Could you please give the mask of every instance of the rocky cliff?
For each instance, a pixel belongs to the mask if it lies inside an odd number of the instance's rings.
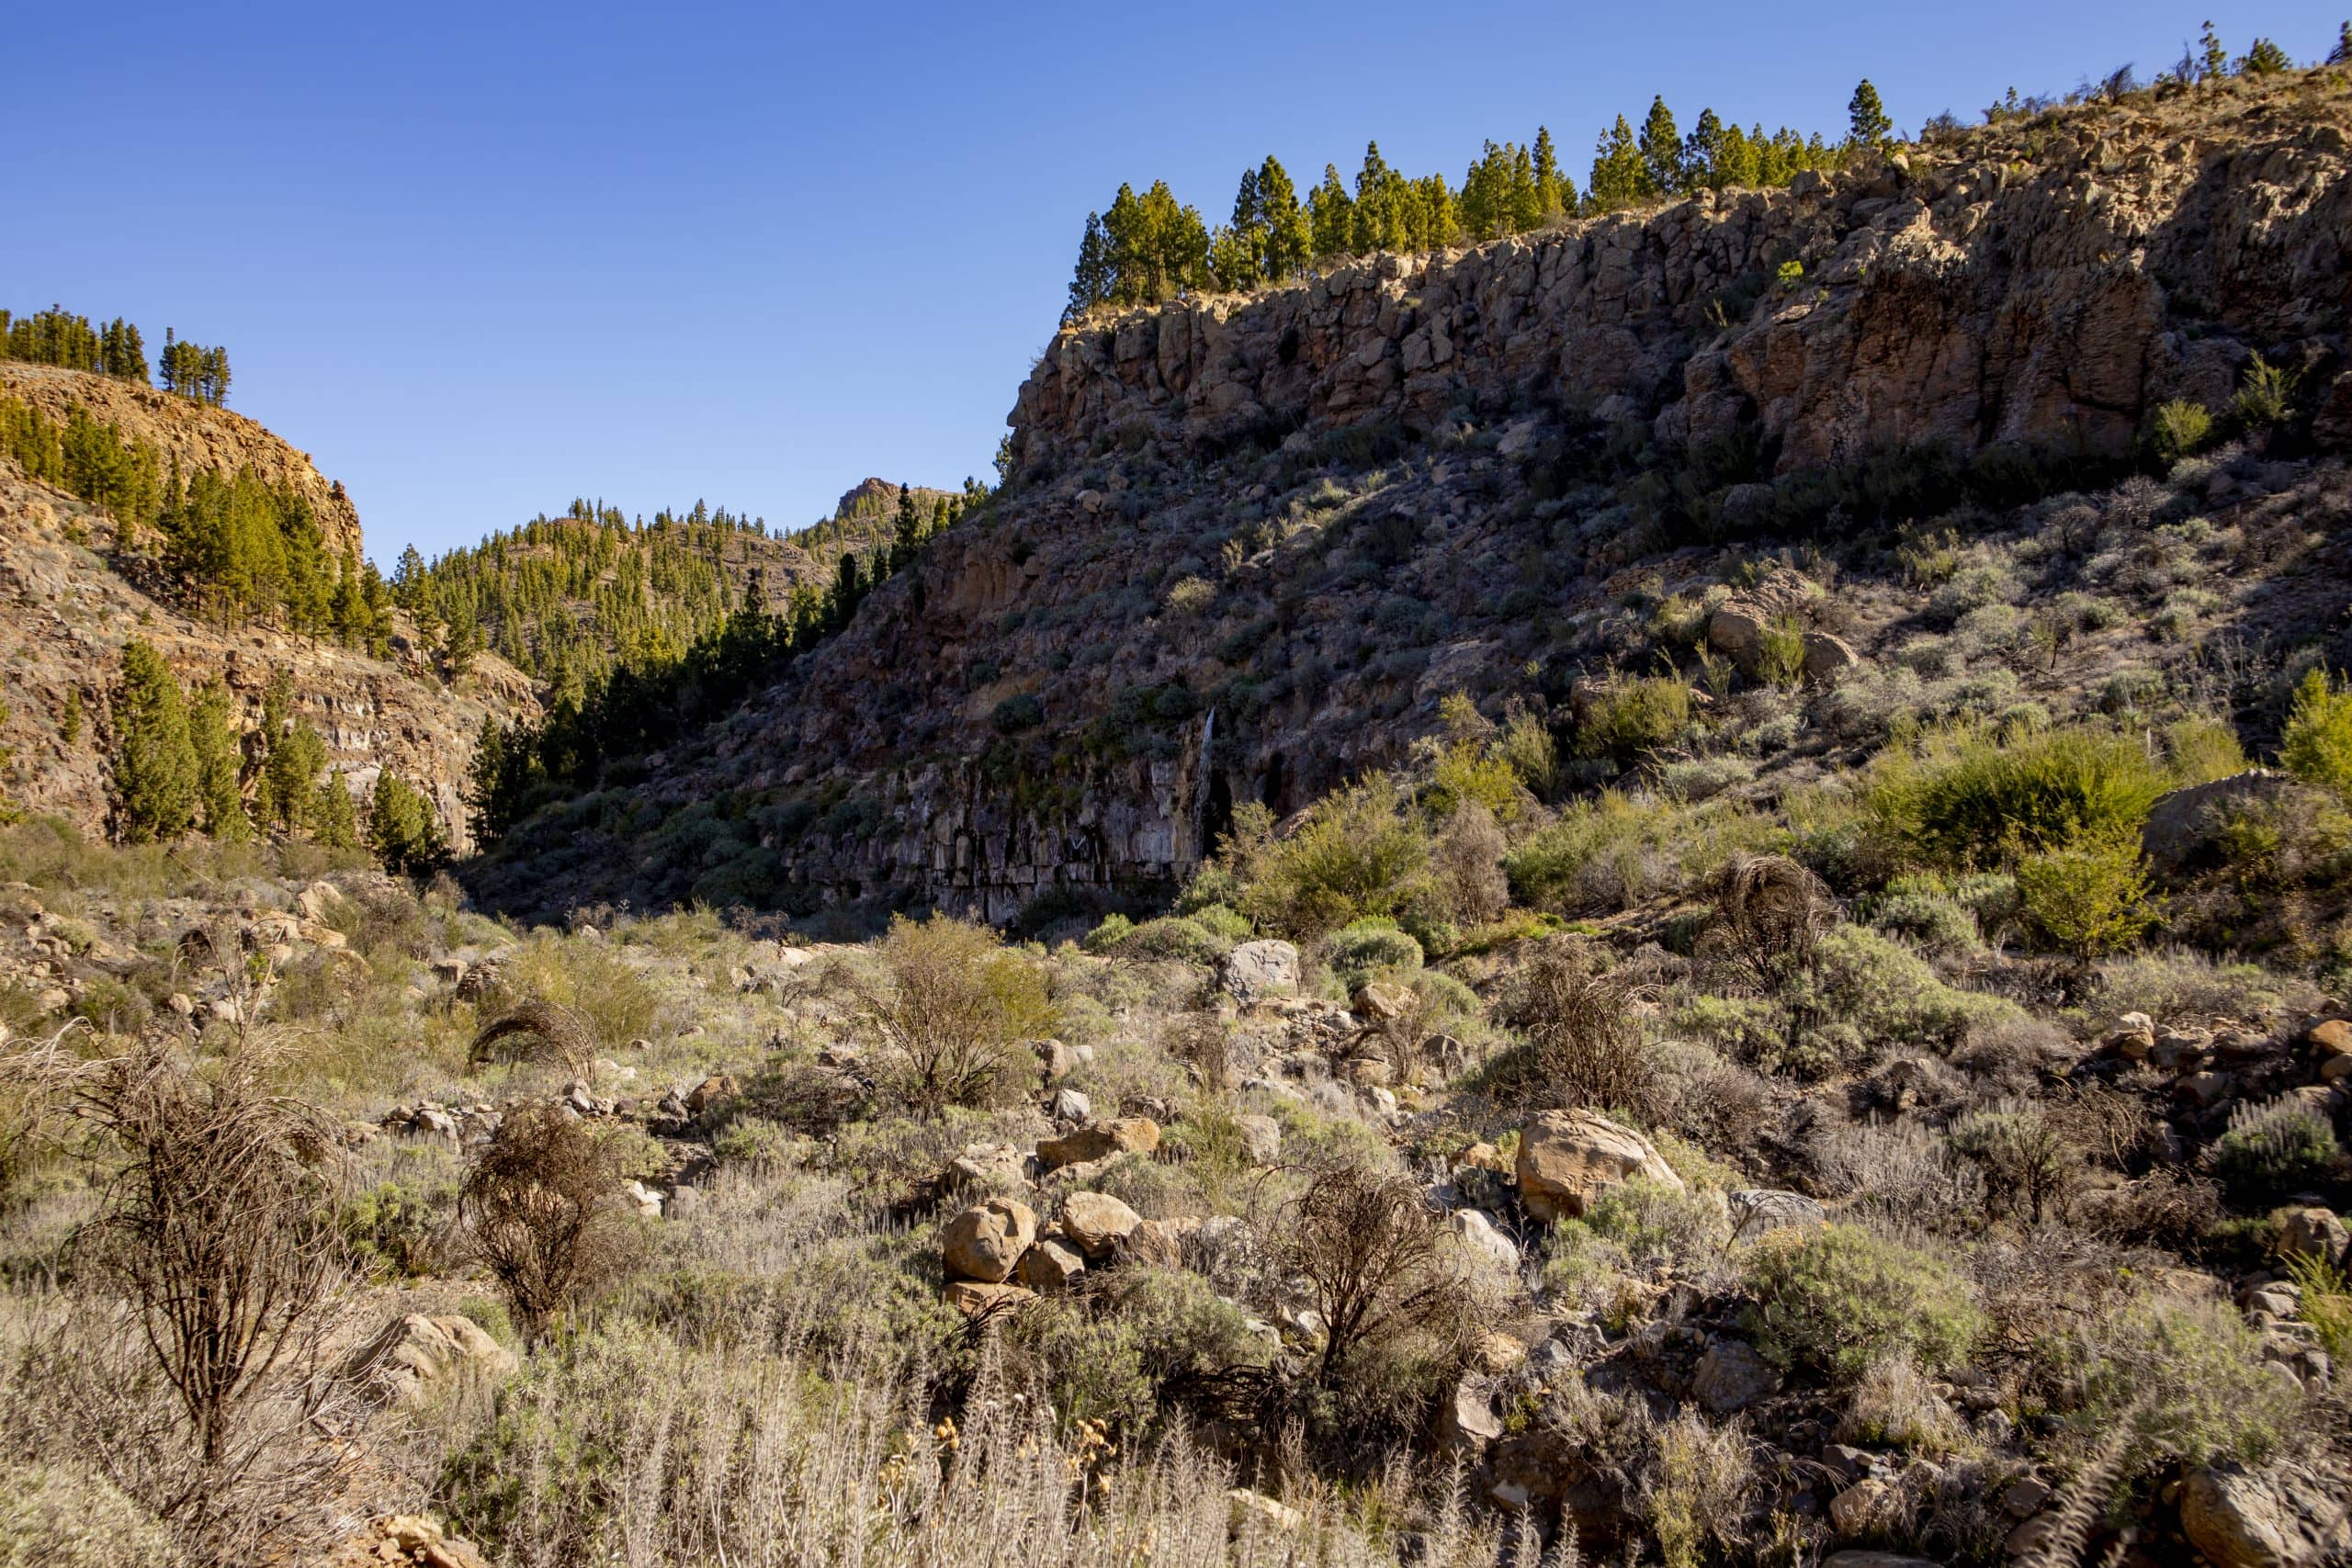
[[[1195,452],[1383,418],[1425,433],[1513,400],[1552,401],[1649,425],[1678,443],[1759,433],[1784,472],[1920,442],[2129,447],[2151,406],[2174,397],[2223,404],[2252,351],[2335,367],[2352,286],[2352,205],[2343,94],[2316,88],[2088,109],[1914,149],[1866,172],[1802,175],[1789,190],[1717,193],[1647,214],[1622,214],[1467,251],[1376,258],[1268,295],[1193,300],[1058,334],[1023,389],[1012,420],[1023,462],[1050,470],[1121,443],[1152,440]],[[2333,400],[2338,427],[2352,432],[2352,380]]]
[[[2187,399],[2223,422],[2257,354],[2286,371],[2299,415],[2179,472],[2177,501],[2282,527],[2297,504],[2334,516],[2337,489],[2308,464],[2352,434],[2352,379],[2344,376],[2352,197],[2345,182],[2352,94],[2320,73],[2173,97],[2078,107],[1911,149],[1876,168],[1575,224],[1464,252],[1378,258],[1251,299],[1195,299],[1061,332],[1023,388],[1012,417],[1017,482],[868,600],[853,626],[696,745],[656,760],[642,783],[528,824],[481,874],[489,897],[537,908],[602,897],[814,906],[844,900],[934,901],[1007,918],[1034,903],[1162,890],[1190,871],[1242,800],[1288,811],[1428,737],[1448,692],[1536,716],[1569,753],[1596,751],[1577,711],[1582,691],[1691,654],[1663,637],[1661,616],[1749,592],[1770,552],[1841,551],[1800,608],[1830,663],[1892,659],[1937,619],[1932,586],[1887,546],[1928,537],[1958,561],[1972,533],[2036,527],[2060,497],[2163,474],[2138,445],[2156,404]],[[2339,609],[2318,579],[2254,601],[2165,607],[2177,625],[2253,640]],[[2007,698],[2072,696],[2106,680],[2082,652],[2005,676]],[[1836,726],[1804,712],[1788,719],[1801,747],[1836,744]]]
[[[209,468],[232,474],[248,467],[271,484],[288,484],[308,501],[330,551],[339,558],[362,548],[359,515],[341,483],[320,475],[311,458],[254,421],[231,410],[211,407],[143,384],[51,367],[0,360],[0,394],[30,403],[51,420],[62,424],[75,405],[101,423],[117,424],[123,438],[154,446],[167,465],[175,461],[184,474]]]

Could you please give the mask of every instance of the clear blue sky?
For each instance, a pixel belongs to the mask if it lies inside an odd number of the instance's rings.
[[[380,564],[411,541],[431,553],[588,493],[638,513],[703,498],[786,525],[810,522],[863,475],[946,484],[986,471],[1020,380],[1053,329],[1084,215],[1128,181],[1164,176],[1214,222],[1228,211],[1238,170],[1272,150],[1304,186],[1329,161],[1351,174],[1370,136],[1407,172],[1460,175],[1485,138],[1525,140],[1546,122],[1579,182],[1598,127],[1663,91],[1687,130],[1700,109],[1836,132],[1855,79],[1872,76],[1900,127],[1948,107],[1969,118],[2008,85],[2055,93],[2129,61],[2152,75],[2214,14],[2234,54],[2259,28],[2303,61],[2324,53],[2351,2],[1992,1],[1935,11],[1875,4],[1403,4],[1120,6],[252,5],[123,4],[16,6],[0,36],[11,129],[0,304],[130,317],[158,344],[165,325],[232,352],[232,405],[268,423],[349,486]]]

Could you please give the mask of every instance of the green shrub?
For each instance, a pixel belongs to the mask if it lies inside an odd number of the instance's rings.
[[[2243,376],[2240,388],[2233,402],[2233,412],[2241,429],[2260,431],[2283,423],[2291,413],[2293,399],[2300,378],[2299,373],[2289,367],[2271,365],[2261,354],[2255,354]]]
[[[1637,1176],[1603,1192],[1589,1204],[1582,1218],[1563,1220],[1551,1233],[1544,1277],[1547,1287],[1556,1291],[1587,1289],[1613,1275],[1668,1270],[1685,1274],[1702,1272],[1723,1251],[1731,1237],[1729,1220],[1719,1197]]]
[[[434,1190],[393,1180],[380,1183],[343,1201],[335,1217],[346,1250],[356,1267],[379,1277],[394,1280],[424,1276],[433,1272],[439,1249],[437,1240],[454,1205],[454,1189],[446,1187]]]
[[[1803,679],[1805,648],[1804,626],[1792,615],[1776,616],[1760,633],[1757,656],[1758,675],[1773,687],[1793,690]]]
[[[1468,803],[1482,806],[1502,823],[1515,821],[1522,813],[1526,793],[1512,765],[1490,748],[1464,740],[1447,747],[1437,758],[1427,798],[1430,808],[1440,817],[1449,816]]]
[[[1864,804],[1881,831],[1895,846],[1936,865],[1964,869],[1994,865],[2013,855],[2064,848],[2084,839],[2116,840],[2137,833],[2154,803],[2174,782],[2137,741],[2127,736],[2080,729],[2050,730],[2004,740],[1975,728],[1945,732],[1916,749],[1882,754],[1868,778]]]
[[[1103,956],[1115,950],[1136,929],[1133,921],[1125,915],[1114,912],[1104,917],[1099,924],[1081,940],[1080,945],[1087,953]]]
[[[2111,1312],[2059,1354],[2075,1389],[2073,1423],[2086,1433],[2101,1437],[2129,1431],[2134,1459],[2150,1470],[2173,1458],[2194,1466],[2230,1460],[2256,1464],[2283,1446],[2304,1404],[2301,1393],[2263,1360],[2260,1336],[2227,1302],[2143,1294]]]
[[[2242,1104],[2233,1111],[2215,1149],[2215,1171],[2234,1192],[2257,1200],[2290,1194],[2312,1184],[2330,1168],[2339,1149],[2329,1120],[2298,1100],[2284,1097],[2260,1104]]]
[[[1254,803],[1238,811],[1234,833],[1227,839],[1225,858],[1238,885],[1238,909],[1266,928],[1293,938],[1310,938],[1367,915],[1395,915],[1426,891],[1425,875],[1430,852],[1430,836],[1395,778],[1381,773],[1318,800],[1291,837],[1275,840],[1270,813]]]
[[[2324,671],[2315,669],[2308,672],[2299,685],[2282,733],[2280,757],[2286,769],[2310,784],[2334,791],[2352,802],[2352,685],[2330,678]]]
[[[1838,1223],[1784,1240],[1776,1235],[1750,1252],[1748,1327],[1761,1353],[1782,1369],[1803,1366],[1849,1385],[1878,1361],[1897,1357],[1911,1360],[1931,1376],[1960,1368],[1989,1325],[1964,1277],[1941,1257],[1882,1237],[1856,1224]]]
[[[2202,405],[2190,400],[2175,399],[2159,405],[2151,412],[2148,432],[2149,447],[2159,462],[2167,466],[2201,449],[2211,435],[2213,423],[2211,412]]]
[[[1205,965],[1214,964],[1233,948],[1233,940],[1215,933],[1193,917],[1170,916],[1153,919],[1137,926],[1119,942],[1118,950],[1124,956],[1172,959]]]
[[[1351,923],[1331,937],[1329,949],[1329,965],[1350,990],[1385,971],[1419,969],[1425,961],[1422,948],[1415,939],[1397,929],[1395,920],[1375,917]]]
[[[1679,739],[1691,723],[1690,689],[1679,676],[1660,675],[1616,681],[1591,697],[1578,721],[1576,748],[1582,756],[1609,758],[1623,764]]]
[[[2016,868],[2016,886],[2026,925],[2047,944],[2084,961],[2130,946],[2156,921],[2137,842],[2130,840],[2088,840],[2024,858]]]

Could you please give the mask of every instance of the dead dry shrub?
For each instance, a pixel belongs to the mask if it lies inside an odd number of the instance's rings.
[[[1399,1341],[1424,1338],[1451,1348],[1475,1337],[1479,1313],[1465,1273],[1446,1247],[1441,1224],[1417,1183],[1402,1173],[1349,1162],[1314,1170],[1300,1193],[1285,1206],[1275,1227],[1273,1253],[1283,1272],[1305,1280],[1328,1333],[1317,1376],[1328,1385],[1339,1380],[1358,1358],[1396,1348]]]
[[[78,1150],[96,1167],[96,1211],[70,1241],[73,1288],[45,1303],[49,1320],[18,1365],[19,1398],[37,1399],[52,1418],[41,1438],[102,1468],[110,1481],[167,1525],[198,1561],[244,1561],[243,1552],[298,1551],[313,1545],[339,1458],[315,1434],[326,1429],[337,1395],[325,1373],[345,1276],[334,1225],[331,1123],[313,1107],[277,1090],[284,1056],[274,1039],[249,1029],[228,1055],[190,1060],[162,1040],[86,1062],[51,1046],[7,1062],[5,1075],[54,1106],[84,1134]]]
[[[1817,875],[1786,856],[1754,854],[1736,852],[1711,881],[1707,895],[1715,911],[1701,939],[1701,951],[1725,963],[1747,983],[1764,995],[1777,995],[1810,968],[1820,940],[1836,919],[1837,901]]]
[[[1438,837],[1432,850],[1431,869],[1452,918],[1466,924],[1482,924],[1498,919],[1510,904],[1510,886],[1502,863],[1510,844],[1492,811],[1474,800],[1459,807]]]
[[[1171,1059],[1185,1064],[1197,1077],[1204,1090],[1216,1097],[1238,1087],[1240,1075],[1235,1069],[1233,1030],[1228,1020],[1213,1009],[1197,1009],[1174,1015],[1163,1027],[1159,1042],[1162,1052]]]
[[[575,1077],[586,1077],[593,1071],[596,1046],[595,1035],[587,1020],[573,1008],[534,997],[514,1006],[478,1032],[469,1049],[469,1066],[477,1066],[494,1061],[536,1063],[558,1066]]]
[[[520,1106],[508,1112],[459,1189],[458,1211],[472,1257],[498,1281],[518,1329],[530,1343],[541,1338],[555,1315],[623,1272],[638,1255],[638,1231],[624,1205],[615,1152],[560,1105],[543,1103]]]
[[[1547,940],[1507,984],[1498,1015],[1526,1036],[1526,1045],[1502,1054],[1488,1068],[1487,1088],[1510,1104],[1615,1109],[1648,1123],[1658,1120],[1663,1089],[1658,1066],[1645,1048],[1636,1004],[1647,1000],[1651,990],[1626,969],[1607,967],[1591,943],[1564,935]]]

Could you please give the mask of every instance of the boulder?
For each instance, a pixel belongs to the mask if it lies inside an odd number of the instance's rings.
[[[1486,1380],[1467,1374],[1458,1380],[1450,1396],[1441,1402],[1437,1418],[1437,1439],[1445,1447],[1477,1449],[1504,1436],[1504,1425],[1496,1412],[1492,1388]]]
[[[1006,1280],[1036,1237],[1036,1216],[1026,1205],[1010,1198],[993,1197],[959,1212],[943,1230],[941,1243],[944,1265],[950,1279],[991,1283]]]
[[[1385,982],[1370,982],[1357,988],[1351,998],[1351,1009],[1358,1017],[1372,1022],[1385,1022],[1400,1018],[1412,1010],[1418,999],[1409,987]]]
[[[2352,1021],[2340,1018],[2330,1018],[2314,1022],[2303,1032],[2300,1042],[2312,1055],[2324,1058],[2352,1055]]]
[[[1239,943],[1226,956],[1220,966],[1220,981],[1227,992],[1244,1006],[1295,990],[1299,976],[1299,954],[1295,945],[1281,940],[1264,939]]]
[[[1026,1154],[1012,1144],[977,1144],[967,1146],[946,1168],[940,1179],[940,1187],[948,1192],[1026,1188]]]
[[[1089,1260],[1099,1261],[1111,1256],[1140,1224],[1140,1216],[1129,1206],[1113,1195],[1081,1190],[1065,1196],[1058,1219],[1063,1232]]]
[[[1888,1524],[1899,1506],[1900,1494],[1889,1482],[1869,1477],[1840,1491],[1831,1499],[1828,1511],[1831,1525],[1839,1540],[1854,1540],[1870,1534]]]
[[[372,1403],[409,1409],[426,1403],[441,1391],[470,1377],[495,1381],[514,1373],[520,1361],[471,1320],[457,1315],[428,1316],[411,1313],[390,1320],[378,1335],[345,1361],[342,1374]]]
[[[1066,1288],[1085,1271],[1085,1259],[1061,1241],[1046,1238],[1040,1240],[1023,1255],[1015,1271],[1019,1283],[1040,1293],[1049,1293]]]
[[[1807,1228],[1827,1224],[1827,1214],[1820,1203],[1802,1194],[1781,1190],[1735,1190],[1727,1195],[1728,1211],[1737,1235],[1744,1240],[1776,1230]]]
[[[1478,1208],[1457,1210],[1447,1217],[1447,1228],[1460,1239],[1466,1250],[1503,1269],[1516,1271],[1521,1262],[1518,1246],[1500,1230],[1489,1214]]]
[[[2352,1529],[2347,1529],[2347,1510],[2352,1510],[2352,1494],[2301,1464],[2288,1461],[2256,1472],[2234,1465],[2194,1470],[2184,1482],[2179,1503],[2181,1529],[2192,1545],[2218,1568],[2308,1568],[2352,1549]]]
[[[1644,1135],[1595,1112],[1578,1109],[1542,1112],[1522,1129],[1515,1172],[1521,1201],[1532,1216],[1545,1223],[1581,1216],[1589,1201],[1603,1190],[1637,1175],[1679,1190],[1684,1183]]]
[[[1037,1161],[1047,1169],[1105,1159],[1122,1153],[1151,1154],[1159,1146],[1159,1128],[1156,1122],[1145,1117],[1120,1117],[1083,1127],[1059,1137],[1041,1141],[1036,1147]]]
[[[1011,1311],[1035,1298],[1036,1292],[1020,1285],[953,1279],[943,1289],[943,1301],[967,1318],[976,1319]]]
[[[1228,1531],[1238,1538],[1251,1533],[1295,1532],[1305,1524],[1305,1516],[1297,1509],[1247,1488],[1234,1488],[1228,1492]]]
[[[1091,1097],[1077,1089],[1065,1087],[1057,1089],[1046,1099],[1044,1107],[1046,1115],[1056,1121],[1075,1123],[1083,1123],[1091,1118]]]
[[[1804,634],[1801,671],[1803,679],[1809,684],[1819,686],[1833,685],[1849,671],[1861,663],[1860,656],[1850,645],[1832,634],[1814,631]]]
[[[1046,1083],[1055,1083],[1077,1072],[1085,1063],[1085,1058],[1074,1048],[1058,1040],[1046,1039],[1034,1042],[1033,1047],[1039,1060],[1043,1076]]]
[[[2325,1206],[2308,1205],[2287,1208],[2278,1214],[2278,1247],[2283,1253],[2303,1256],[2332,1263],[2345,1257],[2352,1239],[2343,1220]]]
[[[1172,1269],[1181,1265],[1182,1253],[1182,1232],[1174,1223],[1157,1220],[1142,1220],[1125,1239],[1120,1249],[1121,1256],[1139,1262]]]
[[[1263,1114],[1245,1113],[1234,1118],[1241,1138],[1245,1154],[1254,1165],[1273,1164],[1280,1156],[1283,1140],[1281,1125],[1274,1118]]]
[[[302,921],[324,925],[345,902],[344,894],[332,884],[322,881],[315,881],[303,888],[296,897],[296,908]]]
[[[712,1075],[695,1085],[684,1097],[685,1107],[692,1115],[700,1116],[740,1093],[740,1083],[730,1075]]]
[[[1720,1416],[1737,1412],[1778,1392],[1782,1384],[1780,1373],[1750,1345],[1739,1339],[1719,1338],[1704,1352],[1692,1374],[1691,1393],[1709,1412]]]
[[[2169,792],[2157,799],[2143,827],[2142,851],[2153,868],[2161,875],[2177,875],[2222,852],[2216,838],[2233,815],[2249,808],[2309,813],[2326,804],[2326,795],[2290,775],[2264,769],[2255,769]]]

